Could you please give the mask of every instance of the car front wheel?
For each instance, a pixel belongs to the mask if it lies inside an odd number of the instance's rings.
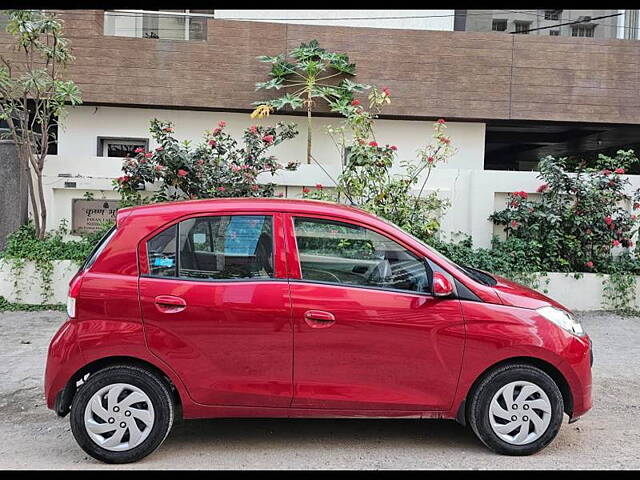
[[[91,456],[106,463],[127,463],[139,460],[156,450],[167,436],[173,423],[174,407],[169,390],[165,383],[155,375],[141,368],[130,366],[112,366],[91,374],[84,385],[80,387],[73,401],[70,418],[72,432],[80,447]]]
[[[522,364],[513,364],[498,368],[486,376],[473,391],[468,414],[469,422],[474,432],[483,443],[497,453],[511,455],[530,455],[547,446],[556,436],[562,424],[564,406],[561,392],[552,378],[539,368]]]

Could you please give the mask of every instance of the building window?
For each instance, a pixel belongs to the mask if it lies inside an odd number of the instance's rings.
[[[505,19],[494,19],[492,23],[492,30],[495,31],[499,31],[501,32],[506,31],[507,27],[507,20]]]
[[[530,28],[531,22],[519,21],[515,21],[515,33],[527,34],[530,32],[528,32]]]
[[[549,33],[550,36],[560,36],[560,30],[550,30]]]
[[[198,40],[202,41],[207,39],[207,17],[199,15],[199,12],[203,12],[210,16],[212,11],[168,10],[138,10],[134,12],[105,11],[104,35],[173,40]]]
[[[127,157],[136,157],[135,149],[141,148],[146,152],[148,149],[149,140],[142,138],[129,138],[107,137],[98,137],[97,146],[97,156],[122,158]]]
[[[576,25],[572,27],[572,37],[593,37],[594,35],[595,25]]]
[[[562,10],[545,10],[544,15],[545,20],[559,20],[561,15]]]

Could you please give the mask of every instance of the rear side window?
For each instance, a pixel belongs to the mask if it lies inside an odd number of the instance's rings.
[[[177,224],[156,235],[148,241],[147,246],[150,274],[154,276],[166,276],[173,277],[177,276],[176,246]]]
[[[209,280],[260,279],[273,278],[273,224],[271,216],[238,215],[229,216],[196,217],[181,222],[153,237],[148,243],[149,262],[151,275]]]
[[[109,230],[108,230],[102,238],[94,248],[88,257],[81,269],[82,270],[86,270],[90,268],[95,262],[99,256],[106,247],[110,241],[115,235],[116,231],[116,227],[115,225]]]

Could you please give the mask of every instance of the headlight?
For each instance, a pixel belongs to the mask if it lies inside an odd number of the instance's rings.
[[[550,321],[572,334],[579,336],[584,336],[585,334],[584,330],[580,322],[572,315],[565,311],[550,306],[547,306],[537,309],[538,313]]]

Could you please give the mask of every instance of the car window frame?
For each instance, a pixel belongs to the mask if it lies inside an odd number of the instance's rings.
[[[287,238],[287,245],[289,253],[288,263],[293,267],[287,271],[288,277],[290,282],[333,286],[341,288],[352,288],[391,292],[422,296],[434,297],[431,291],[427,292],[420,292],[402,289],[364,285],[342,284],[333,282],[314,280],[302,279],[301,266],[297,238],[295,232],[295,218],[310,219],[314,219],[339,222],[359,228],[363,228],[368,229],[394,242],[417,257],[424,267],[426,273],[428,268],[433,269],[430,264],[427,256],[388,232],[374,225],[345,217],[333,215],[307,213],[305,212],[289,212],[285,217],[286,232]]]
[[[282,223],[282,213],[270,210],[245,210],[239,211],[235,210],[225,211],[221,210],[214,212],[203,212],[189,213],[176,218],[156,228],[143,237],[137,244],[139,271],[139,277],[148,279],[192,282],[227,283],[249,282],[251,283],[262,282],[287,281],[286,274],[286,267],[281,267],[282,263],[286,261],[284,254],[284,233]],[[274,276],[269,278],[248,278],[222,279],[192,278],[179,276],[179,247],[180,223],[194,218],[211,217],[219,217],[222,216],[268,216],[272,218],[273,247],[272,251],[274,267]],[[176,242],[177,251],[176,272],[177,276],[159,276],[151,274],[148,259],[147,242],[158,234],[176,225]]]

